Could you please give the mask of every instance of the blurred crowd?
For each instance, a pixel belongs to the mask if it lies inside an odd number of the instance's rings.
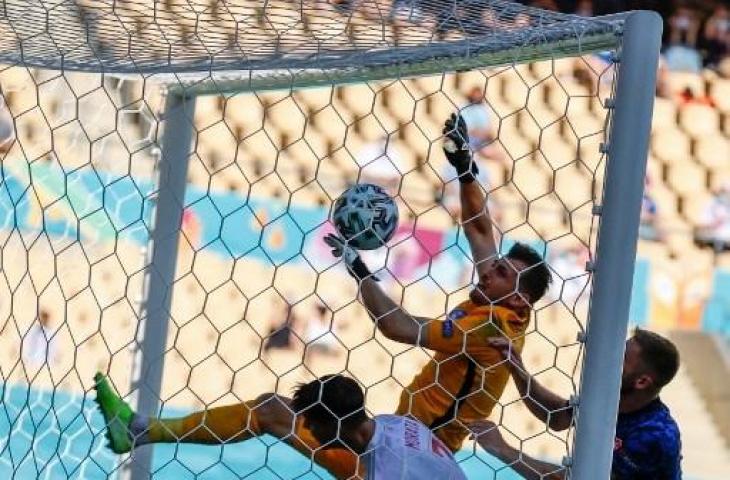
[[[725,76],[730,76],[730,65],[727,60],[730,49],[730,7],[726,0],[549,0],[528,0],[520,3],[545,9],[584,16],[604,15],[631,10],[654,10],[664,18],[664,58],[667,68],[674,71],[688,71],[699,73],[703,67],[721,70]]]

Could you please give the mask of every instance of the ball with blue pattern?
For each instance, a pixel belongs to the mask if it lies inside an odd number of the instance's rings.
[[[348,188],[335,202],[332,214],[332,221],[338,233],[353,247],[359,250],[371,250],[381,247],[391,239],[395,233],[398,225],[399,215],[398,208],[391,196],[380,186],[367,183],[360,183]]]

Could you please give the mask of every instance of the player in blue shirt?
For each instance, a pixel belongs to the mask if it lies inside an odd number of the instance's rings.
[[[681,480],[681,445],[679,429],[668,409],[659,398],[660,390],[674,378],[679,366],[679,354],[673,343],[657,334],[637,328],[632,337],[627,341],[623,369],[611,476],[612,480]],[[569,401],[546,389],[527,373],[520,357],[505,339],[497,339],[491,342],[509,361],[513,378],[528,409],[537,417],[554,430],[565,430],[573,423],[573,409]],[[478,443],[486,450],[502,460],[527,479],[564,479],[566,474],[564,467],[542,462],[523,454],[505,442],[494,423],[486,421],[471,424]]]

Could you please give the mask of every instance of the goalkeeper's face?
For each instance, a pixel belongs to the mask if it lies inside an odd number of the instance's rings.
[[[481,305],[497,304],[515,310],[519,310],[529,306],[523,294],[518,293],[517,289],[519,273],[527,268],[527,264],[520,260],[507,257],[502,257],[492,261],[490,265],[481,272],[478,283],[470,294],[470,300],[475,303]]]

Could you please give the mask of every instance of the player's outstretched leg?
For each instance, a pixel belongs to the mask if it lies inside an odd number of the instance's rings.
[[[219,444],[231,442],[239,442],[266,433],[282,438],[290,436],[294,417],[288,407],[289,399],[271,393],[262,395],[250,401],[203,410],[178,418],[160,418],[137,415],[120,397],[103,374],[97,373],[94,378],[97,394],[96,401],[103,415],[107,425],[106,435],[109,440],[109,446],[115,453],[127,453],[136,446],[152,443],[174,443]]]
[[[120,398],[104,375],[97,373],[95,377],[97,396],[96,400],[107,424],[106,435],[109,440],[109,448],[116,453],[127,453],[136,446],[153,443],[173,443],[220,444],[243,441],[265,433],[281,439],[306,456],[322,466],[339,479],[352,478],[358,471],[358,460],[356,455],[345,449],[322,449],[310,431],[306,429],[301,421],[296,421],[290,406],[291,399],[271,393],[263,394],[251,401],[203,410],[178,418],[150,418],[138,415]]]
[[[104,418],[106,425],[106,431],[105,435],[108,440],[108,445],[111,450],[118,454],[128,453],[133,447],[133,437],[130,428],[131,423],[134,417],[134,413],[130,406],[120,398],[104,375],[97,373],[94,378],[95,382],[96,398],[95,400]]]

